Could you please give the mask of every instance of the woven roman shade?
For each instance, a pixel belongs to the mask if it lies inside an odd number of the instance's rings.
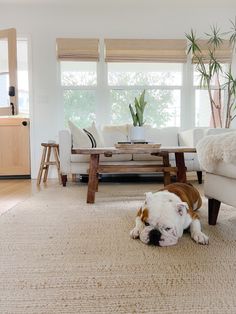
[[[222,63],[229,63],[232,57],[232,49],[230,45],[230,42],[226,40],[224,40],[222,44],[215,50],[214,55],[218,61]],[[212,46],[209,45],[207,40],[197,40],[197,43],[200,49],[201,49],[201,53],[196,53],[197,56],[202,56],[202,59],[204,63],[208,63],[210,60],[210,53],[209,49],[212,50]],[[196,63],[198,62],[197,58],[194,58],[193,56],[192,63]]]
[[[59,60],[76,61],[98,61],[99,59],[99,40],[97,39],[89,39],[67,38],[59,38],[56,40],[57,46],[57,56]]]
[[[186,40],[178,39],[105,39],[105,62],[110,62],[164,62],[182,63],[187,61],[186,52]]]

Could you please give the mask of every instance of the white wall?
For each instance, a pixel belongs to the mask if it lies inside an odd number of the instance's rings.
[[[199,0],[194,2],[185,0],[107,0],[47,1],[0,0],[0,29],[15,27],[19,36],[26,35],[31,38],[32,92],[32,97],[30,106],[31,122],[31,149],[32,177],[36,178],[37,174],[41,152],[40,143],[49,139],[57,140],[58,130],[63,127],[63,110],[58,86],[56,54],[55,49],[55,41],[57,37],[69,36],[107,38],[184,38],[184,34],[192,28],[197,30],[201,36],[213,23],[222,26],[222,30],[228,29],[229,19],[233,19],[236,11],[236,0],[230,0]]]

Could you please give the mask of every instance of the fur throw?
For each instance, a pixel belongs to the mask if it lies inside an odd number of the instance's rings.
[[[221,135],[212,135],[206,136],[199,141],[196,147],[199,160],[201,167],[208,172],[213,172],[217,165],[219,161],[223,161],[223,162],[236,164],[236,131],[232,131],[234,132],[219,134]]]

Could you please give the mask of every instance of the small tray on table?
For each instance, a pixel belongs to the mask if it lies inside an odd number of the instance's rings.
[[[126,149],[135,148],[133,149],[138,148],[160,148],[161,146],[161,144],[159,143],[138,142],[130,143],[132,142],[127,142],[121,143],[123,142],[117,142],[119,143],[115,144],[115,147],[119,149]]]

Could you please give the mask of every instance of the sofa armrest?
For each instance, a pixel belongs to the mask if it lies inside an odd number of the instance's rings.
[[[185,146],[192,147],[196,147],[197,144],[199,140],[205,136],[206,130],[205,128],[195,128],[188,130],[179,132],[178,134],[178,138],[179,146]]]
[[[234,132],[235,130],[236,129],[222,128],[208,128],[206,131],[205,135],[221,135],[219,134]]]
[[[59,145],[60,165],[60,170],[61,174],[67,174],[71,172],[71,154],[72,142],[72,138],[70,130],[66,129],[59,131]]]

